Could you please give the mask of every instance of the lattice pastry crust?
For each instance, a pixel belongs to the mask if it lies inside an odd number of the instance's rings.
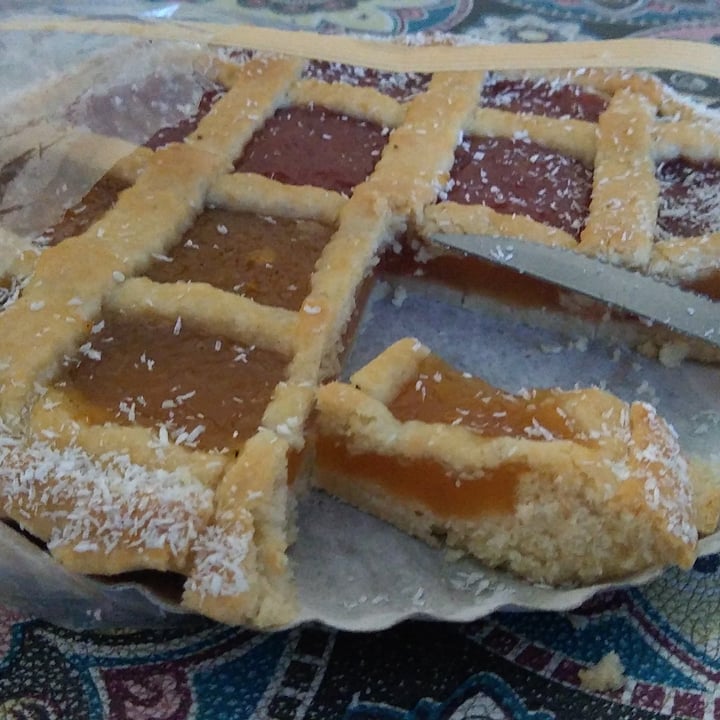
[[[335,82],[325,80],[321,66],[300,59],[256,54],[233,61],[202,56],[197,64],[224,92],[184,138],[156,149],[130,146],[84,132],[64,146],[71,166],[108,166],[86,143],[111,147],[114,164],[84,200],[91,210],[73,210],[38,244],[3,231],[3,272],[15,284],[0,319],[0,415],[3,425],[0,512],[42,540],[59,561],[81,572],[112,574],[143,568],[172,571],[186,576],[183,604],[218,619],[266,626],[287,622],[297,613],[286,551],[292,539],[291,498],[302,486],[307,424],[317,387],[338,372],[343,344],[361,290],[381,257],[409,227],[422,235],[440,230],[496,233],[573,246],[685,282],[717,269],[717,231],[699,238],[667,239],[652,246],[653,158],[685,154],[695,160],[718,162],[717,126],[672,99],[656,81],[630,75],[578,74],[571,81],[594,86],[610,103],[598,122],[549,118],[477,106],[486,76],[481,72],[437,72],[430,79],[392,80],[401,98],[349,82],[364,75],[341,68]],[[144,393],[122,400],[116,413],[98,407],[86,378],[124,367],[118,337],[134,337],[128,328],[165,348],[192,341],[218,354],[232,347],[236,364],[251,366],[256,356],[267,398],[250,387],[236,401],[245,408],[231,416],[231,426],[255,402],[257,416],[246,429],[212,442],[201,412],[186,426],[146,417]],[[487,137],[528,138],[595,168],[593,200],[579,243],[566,231],[480,205],[462,205],[445,200],[459,138],[481,132]],[[262,239],[267,224],[295,223],[289,233],[325,235],[317,248],[298,244],[294,259],[311,258],[303,290],[293,279],[281,301],[256,278],[243,287],[226,287],[211,277],[168,280],[162,269],[195,250],[194,232],[215,213],[235,214]],[[252,151],[264,129],[296,107],[313,113],[315,106],[347,123],[376,124],[369,174],[337,190],[253,168]],[[696,531],[689,490],[673,448],[662,468],[661,492],[678,491],[677,532],[661,527],[632,558],[604,559],[603,573],[617,574],[630,565],[691,561]],[[633,212],[643,219],[628,229],[629,213],[614,213],[616,167],[633,175]],[[577,460],[598,465],[589,472],[597,489],[617,481],[598,451],[576,447]],[[652,428],[671,449],[673,440],[649,409],[630,410],[639,427]],[[279,253],[261,244],[247,255],[248,266],[275,267]],[[144,352],[131,359],[133,372],[158,373],[163,363]],[[162,400],[160,411],[178,410],[194,396],[185,389]],[[534,577],[565,581],[573,574],[568,569],[524,569]],[[212,388],[234,372],[210,365],[204,380]],[[534,455],[517,441],[530,462],[550,473],[551,455]],[[648,513],[648,533],[669,518],[663,509]],[[596,569],[576,571],[575,580],[593,577]],[[215,225],[219,237],[229,233],[223,220]],[[602,395],[610,413],[625,413]],[[329,389],[320,390],[325,414]]]
[[[672,281],[690,284],[714,274],[718,267],[718,210],[707,197],[710,230],[697,235],[677,236],[658,229],[658,212],[661,201],[661,186],[656,174],[656,164],[683,157],[695,163],[719,164],[720,160],[720,120],[711,114],[679,102],[655,79],[631,74],[594,71],[573,71],[560,76],[544,76],[549,81],[570,83],[607,95],[608,104],[595,121],[548,117],[527,112],[516,113],[492,107],[479,107],[465,126],[466,134],[487,137],[526,138],[544,147],[574,158],[593,170],[589,213],[576,238],[561,229],[535,221],[524,215],[499,212],[484,204],[459,205],[451,201],[442,202],[427,209],[423,231],[428,234],[438,231],[487,233],[547,243],[606,258],[615,263],[652,273]],[[710,196],[711,186],[705,189]]]

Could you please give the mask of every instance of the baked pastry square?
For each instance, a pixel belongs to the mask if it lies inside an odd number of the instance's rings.
[[[694,502],[693,481],[673,430],[647,403],[627,403],[594,387],[569,391],[528,389],[512,396],[450,367],[417,340],[408,338],[395,343],[351,377],[350,384],[335,382],[319,388],[317,395],[316,485],[430,543],[442,542],[473,555],[492,566],[506,569],[533,581],[552,584],[585,584],[620,578],[647,568],[672,564],[690,568],[695,558],[699,519]],[[700,531],[713,530],[717,522],[717,497],[712,517],[702,517]]]
[[[183,604],[221,620],[267,626],[289,621],[297,613],[286,551],[294,532],[288,486],[296,475],[304,442],[302,428],[317,377],[316,353],[303,337],[314,337],[315,312],[303,312],[313,260],[333,233],[333,219],[324,225],[311,210],[271,217],[278,203],[253,203],[254,215],[241,215],[254,189],[221,183],[236,156],[303,68],[300,61],[262,58],[225,69],[229,87],[205,115],[181,129],[187,141],[137,149],[112,167],[81,203],[45,236],[45,244],[19,248],[8,268],[22,277],[21,287],[0,317],[6,335],[0,407],[3,421],[2,513],[47,543],[50,552],[68,567],[86,573],[113,574],[140,569],[176,572],[186,577]],[[310,266],[268,268],[278,251],[261,225],[276,223],[281,240],[293,236],[299,249],[310,256]],[[246,229],[234,286],[225,274],[228,253],[219,240],[237,229],[232,221]],[[160,269],[172,263],[175,274]]]
[[[404,104],[372,88],[329,83],[302,76],[305,60],[253,55],[237,62],[206,62],[222,87],[186,122],[162,130],[116,163],[37,245],[10,241],[14,253],[5,270],[22,285],[0,318],[6,331],[0,412],[5,423],[5,455],[2,473],[3,514],[46,543],[53,556],[80,572],[113,574],[139,569],[170,571],[186,576],[183,604],[220,620],[268,626],[286,623],[297,613],[287,551],[293,536],[292,497],[301,487],[305,426],[319,379],[337,371],[343,335],[355,310],[357,293],[370,273],[378,250],[402,229],[408,209],[432,200],[434,179],[447,163],[460,126],[471,109],[481,74],[439,74]],[[282,151],[299,153],[290,176],[277,173],[276,138]],[[433,131],[437,150],[419,155],[416,150]],[[296,143],[298,123],[309,135],[308,142]],[[36,338],[35,353],[26,353],[27,337]],[[69,158],[82,166],[81,151]]]

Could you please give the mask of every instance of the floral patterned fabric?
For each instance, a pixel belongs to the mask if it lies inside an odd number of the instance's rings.
[[[644,587],[601,594],[575,611],[564,613],[503,613],[469,624],[411,621],[379,633],[353,634],[314,625],[268,634],[229,628],[193,616],[159,630],[75,633],[0,607],[0,720],[100,719],[155,720],[262,718],[346,718],[354,720],[439,720],[443,718],[485,718],[495,720],[575,720],[579,718],[720,718],[720,558],[711,555],[698,561],[691,572],[671,571]],[[369,32],[388,35],[433,31],[461,33],[487,40],[514,42],[650,36],[720,42],[720,4],[715,0],[317,0],[216,0],[191,3],[144,2],[139,12],[160,17],[180,11],[222,13],[238,22],[333,32]],[[625,670],[620,689],[592,693],[581,686],[579,671],[594,664],[610,651],[616,652]],[[664,80],[719,107],[720,83],[682,73],[666,73]]]

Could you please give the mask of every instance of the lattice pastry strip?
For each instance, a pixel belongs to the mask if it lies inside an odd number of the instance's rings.
[[[625,264],[631,267],[645,267],[649,260],[658,208],[658,188],[652,151],[651,129],[656,110],[644,97],[632,94],[626,90],[620,90],[611,100],[607,110],[599,118],[599,137],[594,171],[593,190],[586,226],[581,235],[579,249],[584,252],[608,257],[611,261]]]
[[[475,110],[471,120],[464,128],[467,135],[481,135],[491,137],[504,137],[509,138],[526,135],[538,143],[557,152],[574,157],[589,166],[594,162],[597,142],[595,124],[589,121],[570,118],[556,118],[515,112],[489,107],[481,107]]]
[[[291,538],[287,536],[288,479],[288,458],[291,454],[288,444],[271,431],[262,429],[246,445],[241,456],[225,476],[217,491],[214,521],[194,545],[194,567],[186,584],[183,603],[219,620],[234,623],[249,618],[262,627],[291,621],[297,611],[286,552]]]
[[[288,105],[309,105],[316,104],[333,111],[347,114],[357,118],[363,118],[387,128],[396,128],[403,122],[405,111],[404,105],[373,88],[365,87],[350,89],[342,83],[321,81],[312,79],[304,79],[293,86],[289,94]]]
[[[222,207],[239,212],[256,212],[269,215],[290,218],[316,220],[327,225],[337,225],[340,210],[348,199],[339,193],[311,186],[299,186],[287,185],[255,173],[234,173],[219,177],[210,189],[207,200],[210,205]]]

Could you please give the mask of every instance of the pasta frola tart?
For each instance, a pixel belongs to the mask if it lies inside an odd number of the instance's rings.
[[[216,86],[185,121],[159,130],[143,147],[133,147],[36,243],[9,241],[5,272],[12,297],[0,318],[3,334],[0,409],[3,421],[2,513],[43,541],[58,560],[79,572],[113,574],[138,569],[172,571],[185,577],[184,605],[224,621],[270,626],[288,622],[297,611],[287,550],[294,537],[293,499],[314,471],[308,463],[308,423],[317,387],[338,372],[361,296],[383,253],[403,242],[405,231],[421,234],[460,212],[446,196],[465,152],[476,165],[493,153],[511,166],[521,157],[542,155],[545,169],[565,177],[550,191],[571,201],[541,218],[491,208],[486,198],[470,196],[469,212],[521,224],[540,242],[573,239],[591,224],[596,126],[619,93],[656,105],[668,123],[701,123],[692,110],[674,102],[655,80],[593,74],[503,84],[479,71],[437,72],[430,75],[390,74],[303,59],[249,53],[206,59],[200,64]],[[536,93],[584,98],[586,84],[599,99],[595,117],[548,120],[537,109]],[[685,566],[692,554],[694,516],[686,507],[681,541],[672,559]],[[531,108],[485,107],[510,92],[524,96]],[[90,136],[98,147],[109,140],[112,124],[95,127]],[[69,148],[69,161],[79,166],[88,160],[77,144]]]

